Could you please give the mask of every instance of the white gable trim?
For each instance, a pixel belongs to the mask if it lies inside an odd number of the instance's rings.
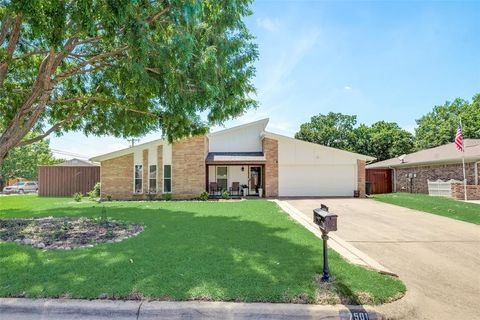
[[[152,141],[137,145],[133,147],[127,148],[101,155],[91,158],[90,161],[99,162],[115,158],[140,151],[144,149],[148,149],[157,146],[166,144],[166,142],[165,141],[161,139],[157,139]]]

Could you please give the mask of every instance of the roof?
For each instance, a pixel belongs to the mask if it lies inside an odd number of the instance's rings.
[[[93,166],[99,166],[89,161],[81,160],[76,158],[72,158],[74,159],[66,160],[65,162],[58,164],[54,165],[57,166],[80,166],[84,167]]]
[[[263,152],[209,152],[205,161],[210,162],[265,162],[266,160],[265,156],[264,156]]]
[[[373,161],[377,158],[373,157],[352,152],[319,144],[306,141],[286,136],[266,131],[263,133],[263,137],[271,138],[276,140],[280,139],[289,140],[293,142],[296,142],[306,144],[313,147],[320,148],[326,151],[333,151],[346,155],[348,155],[354,158],[361,160],[365,160],[366,162]]]
[[[438,163],[453,163],[462,162],[462,153],[457,150],[454,142],[451,143],[405,155],[403,156],[390,159],[371,164],[366,166],[367,169],[380,168],[416,166],[416,165]],[[464,156],[466,161],[480,161],[480,139],[464,139],[465,151]]]
[[[110,159],[118,157],[132,153],[137,150],[143,150],[143,149],[166,143],[163,139],[157,139],[148,142],[136,145],[135,146],[119,150],[104,154],[91,158],[90,160],[95,162],[99,162]]]

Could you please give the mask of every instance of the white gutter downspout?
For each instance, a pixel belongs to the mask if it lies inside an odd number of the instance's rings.
[[[480,161],[478,161],[474,163],[475,180],[475,184],[478,185],[479,183],[479,177],[478,166],[480,162]]]

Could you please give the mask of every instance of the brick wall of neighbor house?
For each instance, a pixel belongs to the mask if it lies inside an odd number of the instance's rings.
[[[112,199],[131,199],[133,192],[133,164],[134,160],[133,153],[130,154],[107,160],[101,162],[101,197],[105,199],[107,195],[112,195]]]
[[[364,196],[365,198],[365,191],[366,175],[366,171],[365,167],[366,165],[366,161],[357,159],[357,189],[359,192],[359,196],[363,198]]]
[[[163,145],[159,145],[157,149],[157,193],[158,195],[162,195],[163,191]]]
[[[480,185],[467,185],[467,199],[470,200],[480,200]],[[453,183],[452,185],[451,183],[452,197],[454,198],[462,200],[464,199],[464,185],[460,183]]]
[[[264,192],[266,197],[278,197],[278,141],[273,139],[267,138],[263,138],[263,150],[266,160],[265,169],[265,173]]]
[[[205,190],[206,172],[205,161],[207,149],[205,145],[207,141],[205,136],[198,136],[181,140],[174,143],[172,147],[172,196],[176,199],[190,199],[198,197],[201,192]]]
[[[398,168],[395,170],[397,179],[396,191],[401,192],[428,193],[428,187],[427,180],[448,180],[453,179],[463,181],[463,172],[462,163],[457,164],[453,164],[439,165],[405,168]],[[472,185],[475,183],[474,163],[466,163],[466,168],[467,184]],[[414,172],[417,176],[413,180],[411,185],[406,175]]]

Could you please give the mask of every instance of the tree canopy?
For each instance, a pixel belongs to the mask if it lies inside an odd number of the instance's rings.
[[[300,125],[300,131],[295,134],[296,138],[307,141],[375,157],[379,161],[387,159],[414,151],[414,136],[410,133],[400,127],[397,123],[381,121],[375,123],[370,126],[363,124],[356,126],[356,115],[346,115],[339,113],[330,113],[326,115],[320,114],[311,118],[311,122]]]
[[[50,150],[48,138],[28,145],[13,148],[9,153],[6,159],[5,159],[0,167],[0,187],[10,179],[17,178],[23,178],[29,180],[37,180],[38,173],[37,166],[40,165],[49,165],[58,163],[62,161],[54,158]]]
[[[417,149],[422,149],[429,148],[453,142],[461,118],[463,127],[463,134],[464,138],[480,138],[480,93],[473,97],[472,102],[457,98],[452,102],[447,102],[442,105],[434,107],[432,111],[428,113],[416,121],[417,125],[416,131],[416,143]]]
[[[160,130],[170,140],[206,131],[208,127],[242,114],[246,110],[258,105],[251,95],[256,91],[251,81],[255,71],[253,65],[258,56],[257,47],[241,18],[251,14],[249,7],[252,0],[143,0],[136,1],[120,0],[78,0],[74,1],[52,0],[0,0],[0,164],[11,148],[38,141],[53,132],[78,131],[93,135],[140,136],[152,130]],[[41,132],[38,136],[26,138],[29,132]]]

